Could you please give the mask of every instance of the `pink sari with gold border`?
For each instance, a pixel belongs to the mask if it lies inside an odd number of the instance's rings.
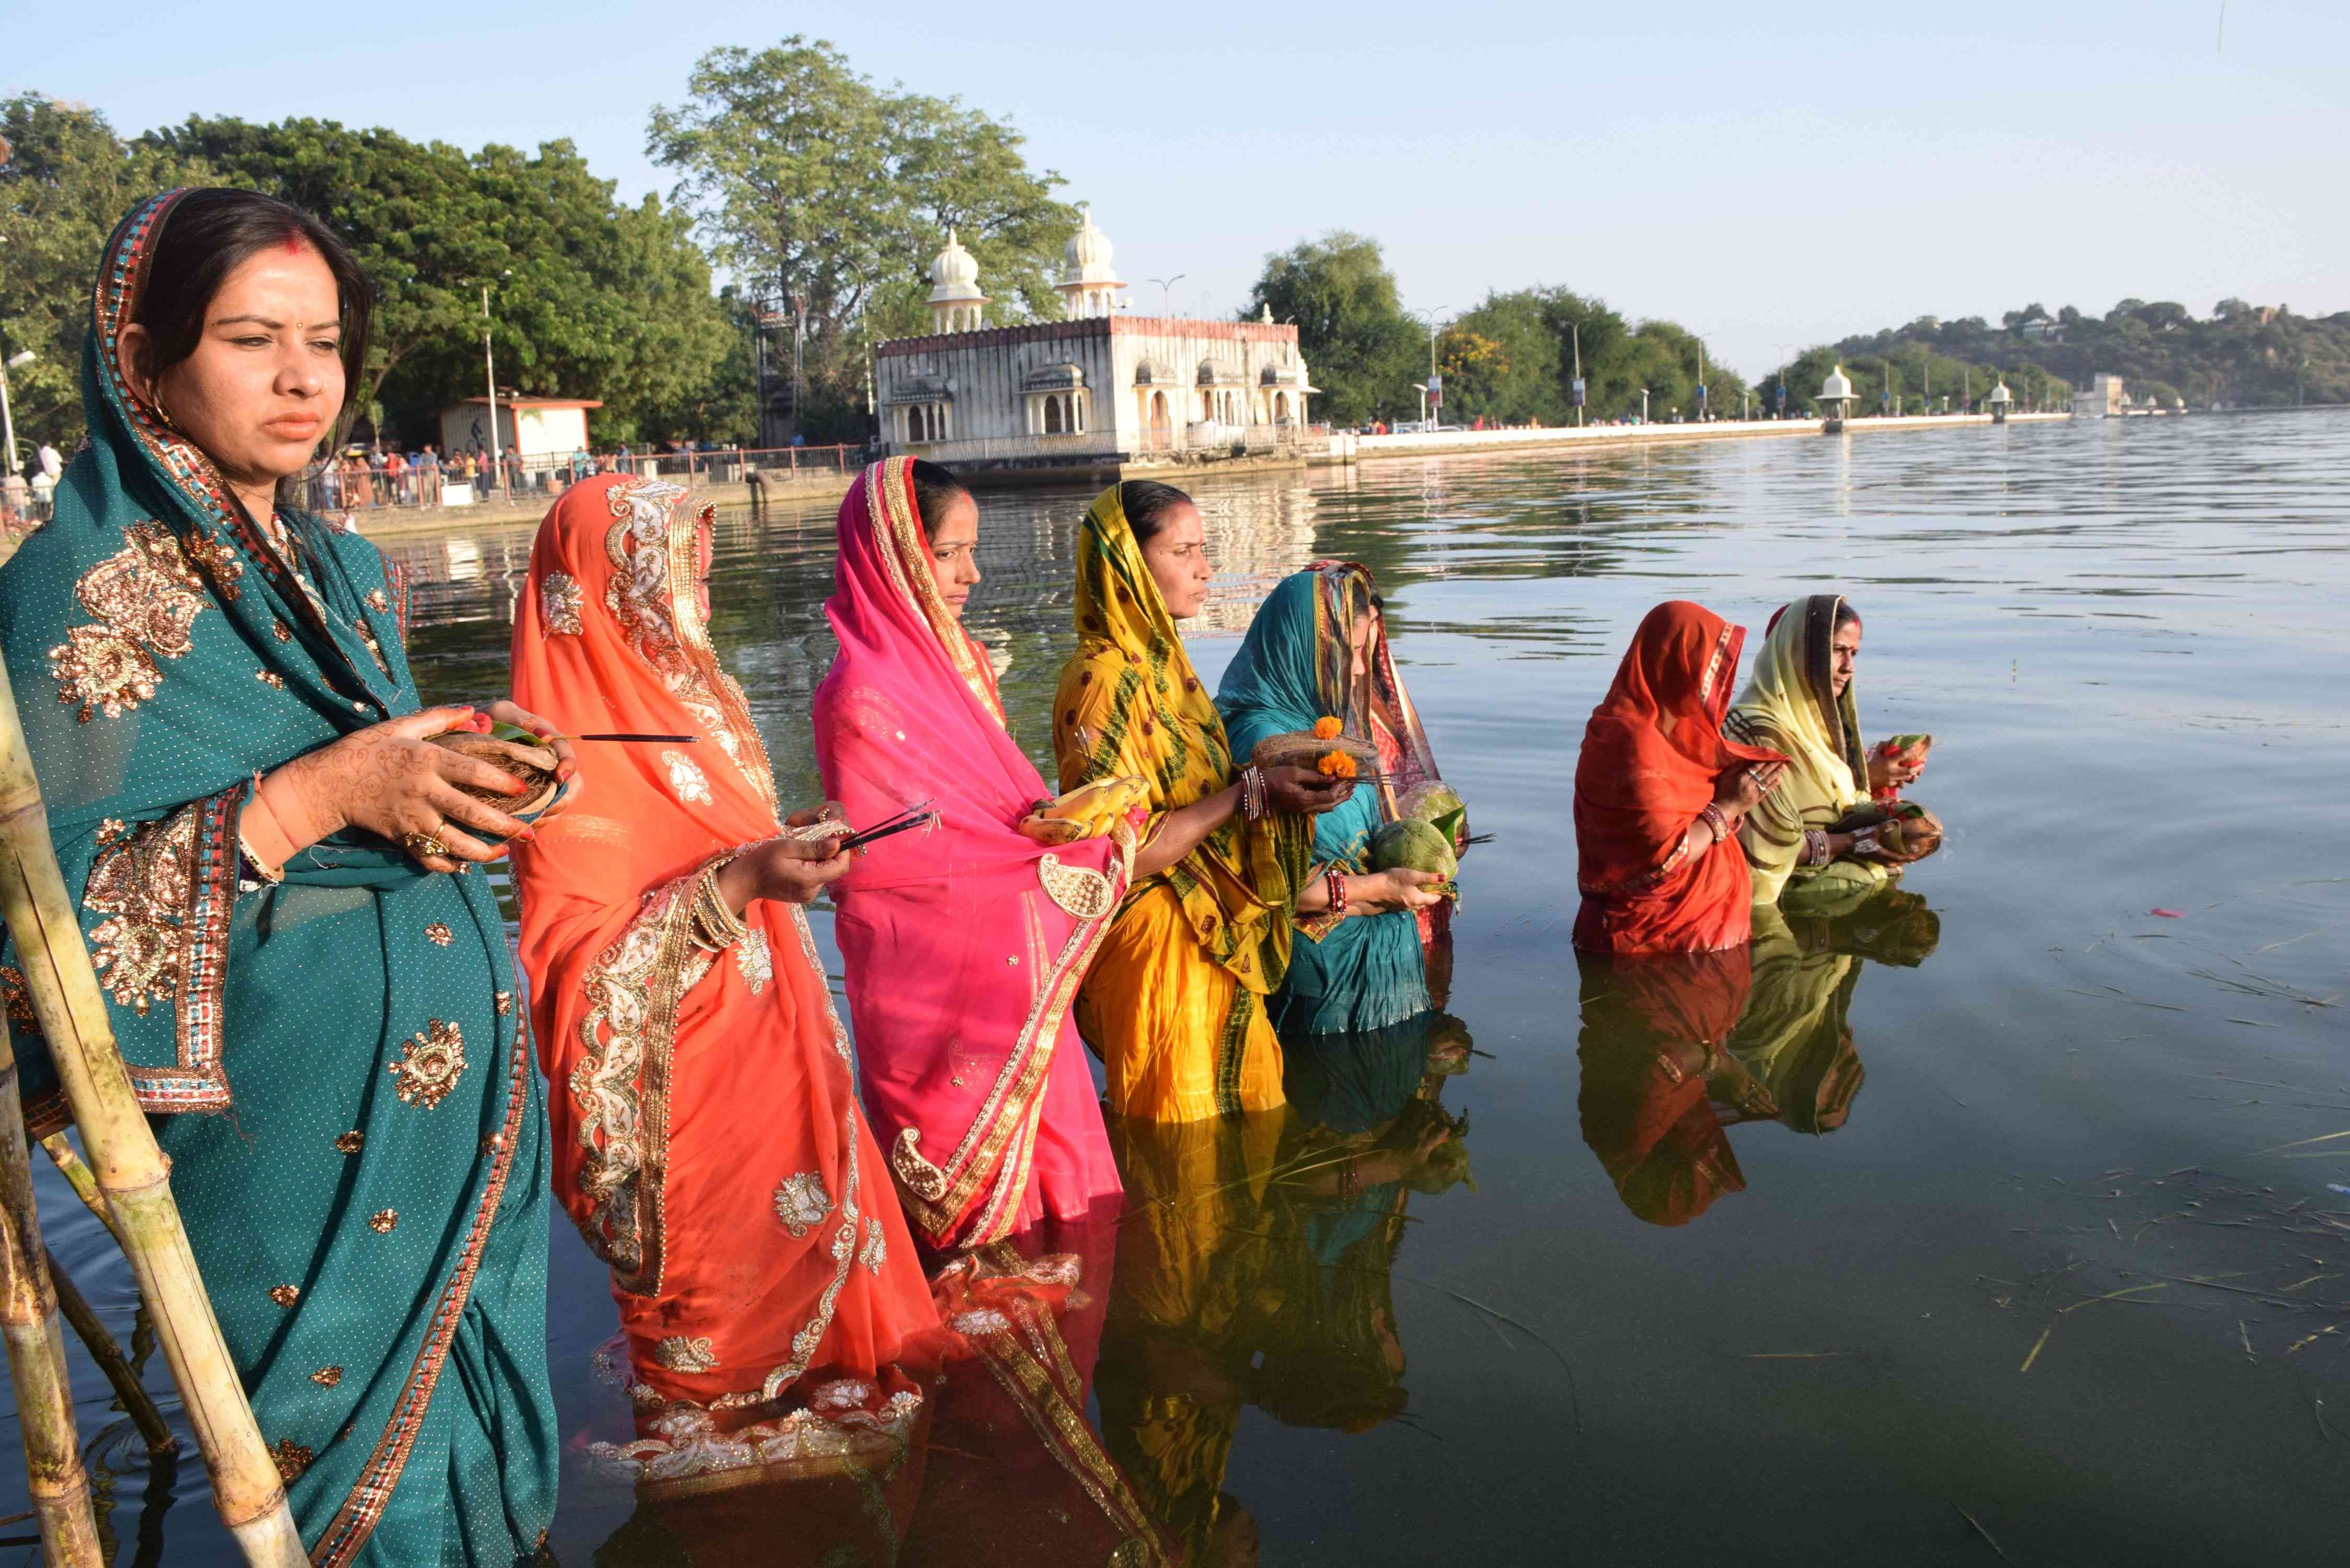
[[[1023,836],[1014,825],[1051,791],[1006,729],[990,663],[940,597],[905,458],[869,466],[839,509],[837,588],[826,609],[840,650],[814,700],[815,742],[825,790],[862,827],[929,800],[941,815],[936,827],[877,841],[833,891],[864,1101],[915,1233],[939,1250],[998,1241],[1045,1215],[1072,1220],[1119,1186],[1096,1094],[1068,1010],[1128,882],[1134,846],[1128,831],[1048,849]]]

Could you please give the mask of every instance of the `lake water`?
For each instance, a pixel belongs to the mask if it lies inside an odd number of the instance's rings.
[[[1095,1424],[1142,1502],[1204,1563],[2197,1563],[2333,1558],[2350,1525],[2350,879],[2344,607],[2350,583],[2350,412],[2321,412],[1701,443],[1642,451],[1445,459],[1207,482],[1198,490],[1224,578],[1193,657],[1212,681],[1268,583],[1315,556],[1361,559],[1380,576],[1399,659],[1445,771],[1495,842],[1469,857],[1448,1015],[1435,1027],[1292,1061],[1295,1116],[1128,1139],[1128,1216],[1095,1247],[1097,1303],[1069,1327],[1080,1360],[1101,1337]],[[1601,1002],[1579,1017],[1570,787],[1582,726],[1641,613],[1660,598],[1694,597],[1753,630],[1794,594],[1847,592],[1866,620],[1857,691],[1866,732],[1932,732],[1939,745],[1919,787],[1950,835],[1894,900],[1842,919],[1792,922],[1756,950],[1728,1051],[1709,1057],[1654,1019],[1738,1008],[1742,989],[1697,980],[1645,1011]],[[747,687],[788,798],[814,799],[806,701],[827,663],[830,508],[723,520],[714,581],[719,645]],[[550,1331],[569,1456],[557,1556],[614,1567],[718,1561],[575,1461],[579,1433],[618,1430],[618,1403],[587,1368],[614,1321],[600,1271],[557,1214]],[[974,628],[998,654],[1017,734],[1036,753],[1063,652],[1078,493],[988,493]],[[1060,1502],[1021,1492],[1014,1423],[934,1453],[907,1562],[1105,1562]],[[429,700],[497,694],[527,531],[394,545],[420,577],[414,656]],[[85,1363],[76,1377],[123,1563],[230,1562],[194,1460],[151,1480]],[[127,1337],[132,1297],[121,1262],[53,1179],[42,1190],[58,1252]],[[776,1515],[773,1560],[823,1560],[800,1521]]]

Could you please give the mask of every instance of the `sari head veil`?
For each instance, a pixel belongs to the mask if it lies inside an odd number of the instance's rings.
[[[1774,614],[1746,684],[1731,710],[1733,734],[1748,718],[1764,720],[1816,792],[1827,797],[1838,815],[1861,804],[1866,797],[1867,769],[1860,741],[1853,684],[1839,698],[1835,692],[1832,670],[1832,640],[1836,617],[1846,602],[1840,595],[1813,595],[1796,599]]]
[[[543,1389],[545,1223],[535,1207],[546,1151],[502,919],[487,878],[427,874],[395,844],[347,829],[288,858],[282,884],[239,898],[239,819],[256,774],[420,706],[404,656],[405,583],[373,544],[287,508],[249,517],[207,454],[133,392],[117,356],[120,329],[136,317],[164,228],[187,191],[140,201],[109,237],[95,279],[80,374],[88,439],[57,486],[54,517],[22,539],[0,573],[0,638],[67,888],[76,900],[131,1086],[178,1167],[181,1207],[241,1375],[276,1444],[295,1512],[317,1563],[348,1563],[376,1541],[431,1541],[484,1558],[553,1504],[553,1449],[536,1445],[531,1386]],[[57,1130],[68,1116],[10,950],[0,957],[33,1134]],[[234,1067],[243,1126],[172,1113],[229,1109]],[[498,1456],[466,1408],[498,1408]],[[317,1164],[330,1127],[365,1144]],[[310,1373],[331,1345],[340,1386]],[[368,1205],[397,1193],[400,1205],[362,1224]],[[401,1490],[411,1458],[424,1480]],[[474,1478],[452,1499],[446,1476]]]
[[[93,956],[115,1002],[114,1027],[139,1099],[151,1113],[227,1108],[221,1005],[237,873],[237,822],[256,773],[421,705],[401,649],[408,608],[406,580],[371,543],[281,508],[283,547],[244,512],[209,456],[133,391],[117,355],[120,331],[136,317],[158,238],[186,189],[145,199],[113,230],[100,259],[82,354],[81,393],[89,438],[57,486],[53,520],[0,545],[0,636],[68,888],[88,884]],[[411,886],[426,876],[399,847],[348,831],[292,857],[288,880]],[[49,1064],[36,1035],[25,1067],[38,1136],[64,1122]],[[468,901],[495,929],[495,901],[474,881]],[[17,1000],[12,943],[0,973]],[[298,578],[287,551],[298,553],[311,580]]]
[[[1590,718],[1576,772],[1574,804],[1579,857],[1578,884],[1586,894],[1609,894],[1651,885],[1673,868],[1685,850],[1688,826],[1714,795],[1719,774],[1737,763],[1783,761],[1779,753],[1726,740],[1719,732],[1745,631],[1690,601],[1669,601],[1653,607],[1640,623],[1607,694]]]
[[[941,599],[913,492],[910,459],[893,458],[868,468],[839,508],[836,589],[826,608],[840,650],[814,699],[815,742],[826,790],[860,826],[929,799],[941,815],[935,827],[876,842],[836,887],[838,936],[869,1109],[914,1228],[935,1246],[999,1241],[1014,1228],[1029,1182],[1051,1061],[1076,989],[1125,889],[1135,841],[1129,829],[1047,850],[1014,826],[1049,790],[1005,728],[989,659]]]
[[[1415,754],[1411,742],[1396,731],[1396,709],[1372,706],[1381,690],[1376,664],[1368,679],[1354,677],[1350,634],[1361,618],[1372,616],[1369,573],[1362,567],[1341,564],[1295,572],[1276,584],[1252,621],[1242,648],[1226,670],[1216,699],[1235,753],[1245,753],[1269,736],[1305,731],[1325,715],[1341,718],[1348,733],[1369,744],[1376,725],[1390,734],[1406,758]],[[1288,987],[1268,1008],[1276,1029],[1285,1035],[1334,1033],[1386,1027],[1424,1011],[1430,1004],[1419,922],[1392,910],[1388,915],[1305,926],[1313,946],[1294,949]],[[1371,838],[1394,808],[1385,782],[1378,794],[1365,786],[1313,822],[1313,860],[1353,874],[1370,871]]]
[[[1222,790],[1233,781],[1234,756],[1214,701],[1199,680],[1122,508],[1119,486],[1113,484],[1095,499],[1086,514],[1077,543],[1076,621],[1079,647],[1064,669],[1055,704],[1055,745],[1062,789],[1123,774],[1141,775],[1151,786],[1146,842],[1159,817]],[[1160,877],[1181,902],[1186,920],[1210,958],[1250,991],[1263,994],[1277,988],[1289,964],[1295,890],[1305,876],[1312,835],[1307,822],[1279,812],[1251,825],[1237,813]]]

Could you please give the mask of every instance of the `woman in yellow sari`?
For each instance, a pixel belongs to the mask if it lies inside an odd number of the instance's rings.
[[[1089,507],[1077,541],[1076,649],[1063,669],[1055,702],[1055,744],[1062,790],[1125,775],[1148,781],[1148,815],[1128,891],[1087,978],[1074,1011],[1081,1035],[1106,1062],[1109,1107],[1135,1120],[1183,1121],[1282,1106],[1282,1053],[1263,1004],[1285,974],[1313,834],[1312,816],[1345,800],[1352,785],[1298,767],[1236,766],[1222,724],[1176,632],[1175,622],[1200,613],[1211,576],[1201,514],[1186,494],[1165,485],[1140,480],[1110,486]]]
[[[1783,753],[1794,759],[1772,791],[1743,818],[1739,836],[1752,872],[1752,898],[1756,905],[1775,903],[1793,885],[1803,891],[1795,904],[1841,905],[1898,877],[1902,866],[1931,850],[1938,838],[1912,852],[1880,837],[1891,811],[1871,799],[1871,784],[1906,783],[1917,770],[1864,753],[1852,683],[1863,630],[1858,615],[1841,596],[1823,594],[1798,598],[1773,616],[1748,682],[1723,722],[1722,733],[1733,742]]]

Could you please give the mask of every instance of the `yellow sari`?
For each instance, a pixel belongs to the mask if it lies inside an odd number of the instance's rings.
[[[1264,996],[1278,987],[1289,965],[1295,899],[1308,866],[1312,827],[1305,818],[1275,813],[1253,825],[1236,815],[1169,869],[1138,882],[1124,900],[1086,979],[1074,1012],[1080,1033],[1106,1062],[1108,1106],[1138,1121],[1181,1121],[1282,1106],[1282,1050],[1265,1013]],[[1228,740],[1210,694],[1197,677],[1112,486],[1090,505],[1078,539],[1076,615],[1078,646],[1063,669],[1055,702],[1055,743],[1061,790],[1125,774],[1150,783],[1146,846],[1170,813],[1227,788],[1235,774]]]
[[[1801,865],[1806,830],[1825,830],[1852,815],[1883,815],[1871,804],[1852,687],[1836,698],[1830,676],[1830,642],[1841,596],[1815,595],[1795,599],[1773,620],[1747,681],[1721,727],[1731,741],[1783,753],[1794,760],[1777,785],[1744,819],[1739,836],[1752,872],[1752,898],[1758,905],[1776,903],[1792,880],[1807,885],[1807,893],[1834,898],[1885,883],[1888,869],[1879,863],[1846,857],[1818,867]]]

